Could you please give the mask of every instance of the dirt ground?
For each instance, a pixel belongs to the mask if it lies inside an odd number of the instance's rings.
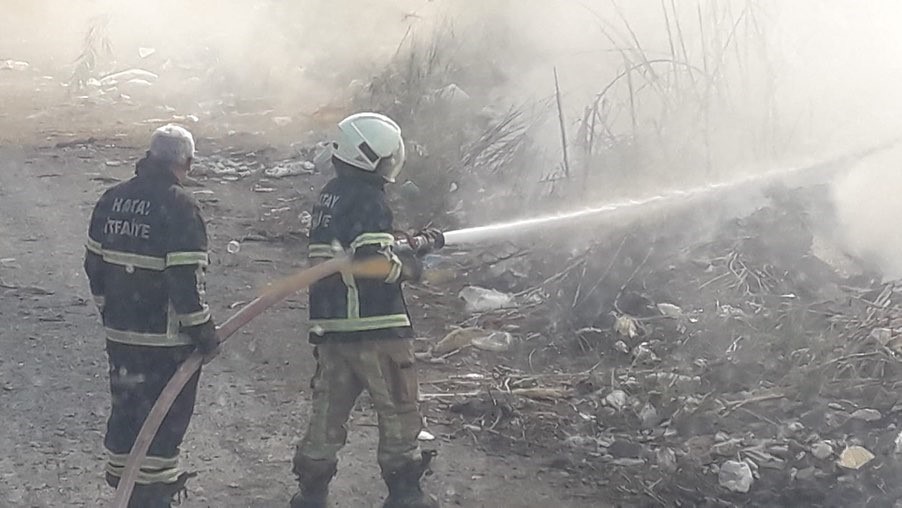
[[[152,126],[132,124],[131,119],[147,115],[130,108],[72,105],[59,97],[30,94],[31,84],[6,80],[0,94],[3,111],[0,115],[0,269],[0,399],[4,425],[0,439],[0,507],[102,506],[112,493],[103,481],[104,453],[102,439],[109,402],[103,335],[81,266],[87,220],[96,198],[111,184],[129,178]],[[220,357],[205,369],[196,412],[184,447],[183,466],[201,474],[189,484],[191,496],[183,507],[284,507],[294,489],[289,460],[307,422],[308,384],[315,365],[305,335],[305,296],[299,295],[274,308],[233,337]],[[305,266],[303,238],[267,238],[283,222],[296,220],[323,181],[323,176],[280,180],[277,193],[254,192],[257,182],[202,181],[202,187],[194,188],[208,218],[212,262],[207,289],[216,318],[224,321],[238,302],[250,300],[265,283]],[[541,452],[506,453],[486,448],[436,420],[429,424],[439,456],[426,486],[451,506],[604,506],[602,501],[559,468],[551,467]],[[375,462],[375,416],[365,399],[351,416],[349,445],[341,455],[340,473],[334,483],[333,506],[379,506],[385,493]],[[270,147],[254,136],[213,139],[199,137],[200,156],[220,156]],[[439,316],[424,316],[421,309],[417,320],[421,337],[441,337],[449,324]],[[293,215],[274,219],[269,211],[289,201]],[[239,254],[228,255],[225,246],[232,239],[243,241]],[[440,374],[427,363],[419,368],[424,380]],[[413,305],[429,294],[413,292]]]

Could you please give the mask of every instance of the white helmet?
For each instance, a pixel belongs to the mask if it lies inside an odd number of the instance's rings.
[[[377,113],[357,113],[346,118],[338,124],[340,134],[339,139],[335,144],[333,155],[340,160],[361,170],[378,174],[386,181],[393,182],[401,170],[406,158],[406,153],[400,127],[388,117]]]

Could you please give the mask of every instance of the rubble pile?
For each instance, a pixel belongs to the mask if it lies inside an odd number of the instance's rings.
[[[463,290],[455,307],[462,326],[420,358],[452,367],[449,377],[424,384],[425,402],[446,420],[452,414],[460,437],[476,436],[485,444],[548,457],[548,466],[571,473],[577,486],[618,493],[626,506],[889,506],[902,492],[896,480],[902,463],[902,435],[896,423],[902,407],[897,387],[902,381],[902,288],[846,258],[841,270],[829,262],[843,256],[828,237],[830,209],[819,191],[782,191],[749,215],[723,223],[711,234],[672,226],[693,219],[691,212],[609,235],[614,238],[561,260],[562,244],[553,242],[556,258],[531,246],[528,257],[513,247],[504,254],[450,255],[446,261],[467,276]],[[498,348],[475,348],[479,338],[503,337]]]

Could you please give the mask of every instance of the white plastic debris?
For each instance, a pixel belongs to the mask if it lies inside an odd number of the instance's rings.
[[[718,476],[719,484],[730,491],[742,493],[748,493],[754,480],[751,469],[747,463],[738,461],[731,460],[724,463],[720,468]]]
[[[315,169],[315,163],[308,161],[297,161],[281,164],[264,170],[264,174],[268,177],[275,178],[281,178],[306,174],[313,174]]]
[[[460,291],[459,296],[465,303],[465,311],[472,313],[478,313],[507,308],[515,307],[515,300],[513,295],[477,286],[467,286]]]
[[[457,85],[452,83],[436,91],[435,96],[451,104],[461,104],[469,101],[471,97],[462,89]]]
[[[619,411],[627,404],[628,400],[628,396],[624,391],[620,390],[614,390],[609,394],[605,397],[604,402],[609,406]]]
[[[227,252],[230,254],[235,254],[239,252],[241,247],[240,243],[235,240],[231,240],[227,245]]]
[[[875,328],[869,333],[869,338],[876,341],[882,346],[886,346],[892,339],[893,334],[891,329],[887,328]]]
[[[811,452],[814,457],[820,460],[825,460],[829,458],[833,455],[834,451],[833,447],[829,442],[821,441],[816,443],[811,446]]]
[[[26,70],[30,68],[30,64],[27,62],[8,59],[0,61],[0,70],[5,70],[22,71]]]
[[[675,319],[681,317],[683,313],[681,308],[676,305],[668,303],[659,303],[656,307],[663,316]]]
[[[615,331],[622,336],[630,338],[635,338],[638,334],[638,326],[635,319],[627,315],[622,315],[617,317],[614,326]]]
[[[843,451],[837,463],[841,467],[848,469],[857,470],[864,466],[875,458],[874,454],[865,448],[860,446],[850,446]]]
[[[119,83],[128,82],[132,80],[143,80],[151,83],[156,81],[159,76],[151,72],[142,69],[134,68],[110,74],[100,79],[100,84],[103,86],[114,86]]]
[[[418,436],[418,440],[421,441],[434,441],[436,438],[433,434],[429,432],[424,429],[419,432]]]
[[[861,420],[868,422],[876,421],[881,419],[882,417],[881,413],[877,410],[873,409],[859,409],[851,414],[851,418]]]
[[[488,335],[474,337],[471,342],[473,346],[484,351],[502,352],[509,350],[514,343],[514,339],[511,333],[500,331],[496,331],[486,334]]]

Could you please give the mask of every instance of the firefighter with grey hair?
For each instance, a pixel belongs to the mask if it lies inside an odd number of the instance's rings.
[[[117,486],[136,437],[152,406],[181,363],[196,349],[210,359],[218,352],[219,342],[205,295],[204,275],[208,263],[206,227],[197,202],[182,187],[194,157],[195,143],[190,131],[175,125],[166,125],[153,132],[147,153],[137,164],[134,178],[106,190],[95,206],[90,220],[84,265],[105,330],[112,403],[104,443],[109,455],[105,468],[107,483]],[[140,468],[129,508],[168,508],[191,474],[179,470],[179,450],[193,413],[199,376],[199,370],[177,398],[150,446],[149,451]]]
[[[308,258],[315,262],[336,256],[336,246],[360,259],[383,255],[391,267],[384,280],[358,278],[348,273],[335,274],[309,288],[310,342],[315,346],[316,372],[311,383],[313,392],[308,429],[293,458],[293,468],[301,490],[291,499],[290,508],[326,508],[329,484],[337,471],[337,454],[346,442],[346,420],[363,389],[369,393],[378,416],[379,440],[377,458],[389,493],[383,508],[438,508],[438,500],[422,491],[420,482],[435,452],[421,451],[417,440],[423,424],[418,405],[418,388],[413,347],[413,329],[402,291],[402,282],[418,280],[423,270],[416,253],[395,248],[393,217],[385,192],[385,184],[394,182],[405,161],[405,149],[399,126],[387,116],[373,113],[358,113],[339,122],[339,139],[332,145],[332,163],[337,174],[322,190],[313,209]],[[433,248],[443,246],[443,235],[434,229],[420,233]]]

